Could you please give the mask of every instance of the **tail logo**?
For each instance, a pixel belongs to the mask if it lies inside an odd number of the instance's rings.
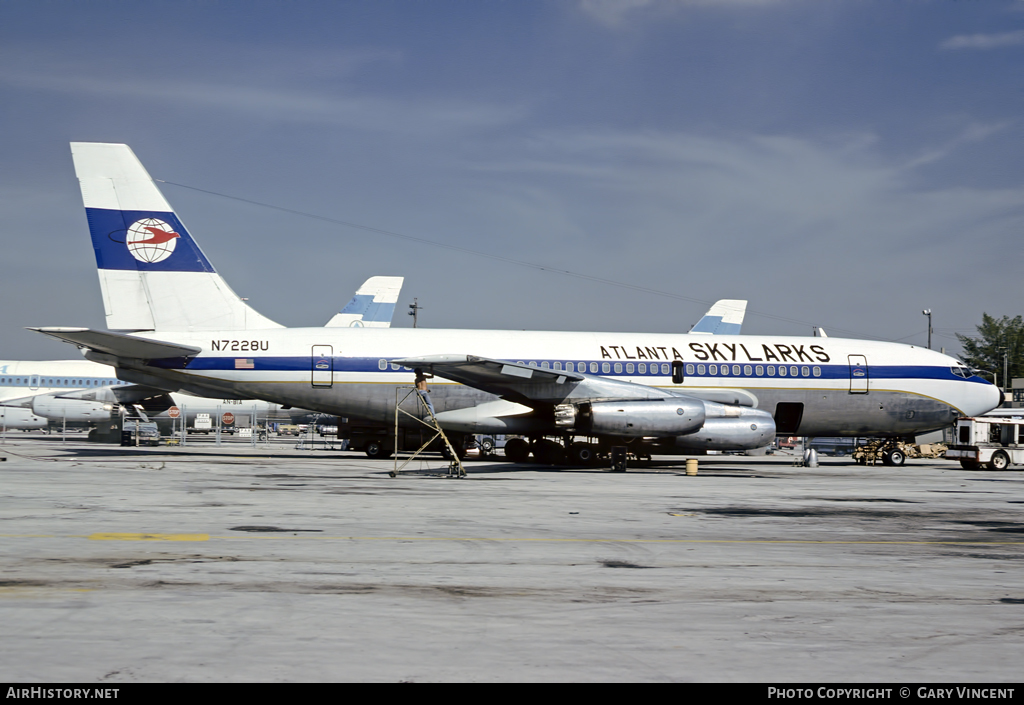
[[[181,236],[164,221],[152,218],[146,218],[137,221],[128,228],[126,240],[126,246],[133,257],[140,261],[148,263],[156,263],[165,260],[175,251],[176,241]]]

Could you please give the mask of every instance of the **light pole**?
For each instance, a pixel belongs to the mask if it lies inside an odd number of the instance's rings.
[[[414,297],[414,303],[409,305],[409,309],[412,309],[408,313],[408,315],[412,316],[414,319],[413,327],[416,328],[418,321],[418,312],[424,308],[418,305],[418,299]]]
[[[930,309],[924,309],[922,312],[923,315],[927,316],[928,320],[928,349],[931,350],[932,340],[932,313]]]

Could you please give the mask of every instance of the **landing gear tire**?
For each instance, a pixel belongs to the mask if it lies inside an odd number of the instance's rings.
[[[383,443],[372,441],[365,446],[365,452],[367,456],[372,459],[385,459],[391,457],[393,451],[385,446]]]
[[[514,463],[523,463],[528,459],[530,452],[530,447],[527,441],[517,438],[508,440],[504,449],[506,457]]]
[[[560,444],[554,441],[547,439],[542,439],[533,445],[533,453],[538,462],[551,465],[565,465],[567,458],[565,448]]]
[[[588,443],[575,443],[570,446],[568,453],[570,461],[575,465],[588,466],[594,466],[597,462],[597,454],[595,446]]]
[[[488,456],[492,454],[494,450],[495,445],[494,440],[488,437],[484,437],[480,443],[480,447],[481,455]]]
[[[988,469],[995,470],[1006,470],[1010,465],[1010,459],[1006,452],[1001,450],[993,453],[992,457],[988,464]]]

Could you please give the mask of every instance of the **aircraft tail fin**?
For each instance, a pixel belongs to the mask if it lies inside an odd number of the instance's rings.
[[[327,323],[324,327],[390,327],[398,298],[405,278],[398,276],[375,276],[366,280],[346,306]]]
[[[740,334],[747,304],[747,300],[718,300],[689,332],[694,333],[725,335],[736,335]]]
[[[82,192],[97,262],[108,329],[124,331],[157,330],[214,330],[276,328],[281,326],[258,313],[238,297],[217,272],[172,209],[141,163],[127,145],[102,143],[71,143],[72,156]]]

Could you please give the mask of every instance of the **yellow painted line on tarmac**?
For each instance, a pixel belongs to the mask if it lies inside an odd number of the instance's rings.
[[[95,533],[86,537],[90,540],[121,541],[208,541],[210,537],[208,534],[166,534],[144,533]]]
[[[602,538],[587,539],[579,538],[480,537],[421,537],[384,536],[378,537],[358,536],[237,536],[211,536],[210,539],[239,540],[309,540],[390,541],[509,542],[568,543],[626,543],[649,544],[757,544],[804,545],[825,544],[852,545],[1024,545],[1024,541],[914,541],[902,540],[898,541],[840,540],[806,540],[706,539],[642,539]]]

